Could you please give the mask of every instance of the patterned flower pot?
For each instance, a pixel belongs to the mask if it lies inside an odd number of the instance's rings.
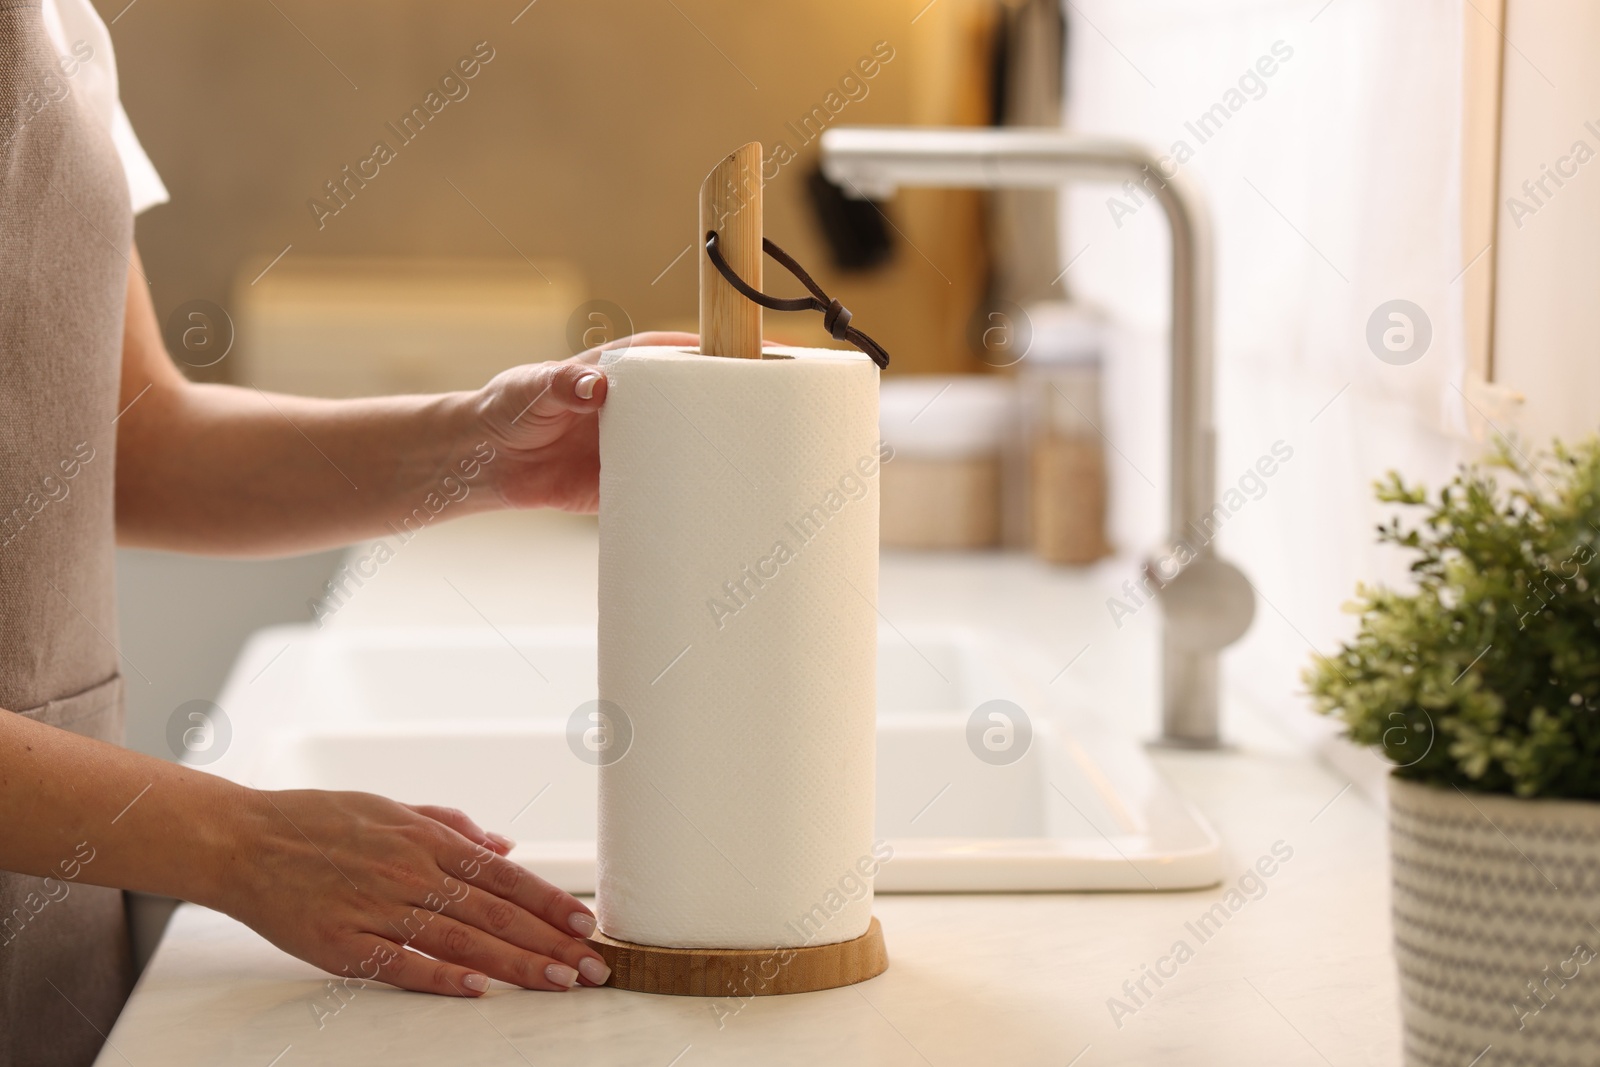
[[[1514,798],[1422,785],[1391,777],[1389,786],[1395,949],[1399,972],[1407,1067],[1591,1067],[1600,1062],[1600,802]]]

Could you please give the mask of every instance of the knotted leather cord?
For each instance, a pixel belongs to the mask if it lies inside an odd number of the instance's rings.
[[[836,299],[830,298],[799,264],[791,256],[769,239],[763,238],[763,250],[797,277],[812,295],[808,297],[784,298],[771,296],[753,288],[737,275],[720,251],[718,234],[714,230],[707,233],[705,247],[709,259],[726,280],[743,296],[765,308],[782,311],[798,311],[815,310],[824,313],[824,327],[835,340],[847,341],[868,355],[880,369],[887,369],[890,357],[885,349],[865,333],[850,325],[852,314]]]

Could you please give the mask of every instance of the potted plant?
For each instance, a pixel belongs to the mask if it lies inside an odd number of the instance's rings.
[[[1399,969],[1407,1065],[1572,1065],[1600,1063],[1600,736],[1600,440],[1530,459],[1505,443],[1485,465],[1465,467],[1433,498],[1393,473],[1376,487],[1379,499],[1410,510],[1412,523],[1397,517],[1378,527],[1379,539],[1411,553],[1412,589],[1357,587],[1358,633],[1332,656],[1318,656],[1304,675],[1318,711],[1341,718],[1351,740],[1378,748],[1394,763],[1389,789],[1395,952]]]

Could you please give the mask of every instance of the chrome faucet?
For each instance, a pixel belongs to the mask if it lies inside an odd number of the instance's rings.
[[[1135,181],[1162,206],[1171,234],[1172,262],[1169,542],[1146,563],[1146,575],[1163,607],[1162,656],[1162,744],[1192,748],[1220,748],[1218,653],[1245,633],[1254,617],[1255,590],[1239,569],[1215,556],[1208,526],[1216,505],[1213,412],[1213,257],[1207,216],[1200,199],[1181,174],[1164,176],[1153,153],[1133,143],[1076,136],[1054,129],[834,127],[821,138],[823,173],[852,196],[883,198],[902,185],[978,188],[1057,187],[1072,181]]]

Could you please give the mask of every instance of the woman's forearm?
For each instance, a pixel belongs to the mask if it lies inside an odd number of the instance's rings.
[[[306,552],[380,535],[429,501],[429,493],[449,492],[452,515],[498,505],[479,477],[463,478],[463,471],[482,471],[476,394],[466,393],[337,401],[268,394],[253,388],[189,383],[167,354],[150,296],[138,270],[129,272],[116,452],[117,532],[121,544],[213,555],[266,556]]]
[[[121,544],[216,555],[266,556],[305,552],[385,534],[420,519],[423,523],[447,506],[452,517],[500,504],[485,477],[497,451],[480,430],[474,393],[336,401],[268,394],[244,387],[190,384],[176,377],[155,381],[121,419],[117,453],[117,526]]]
[[[299,553],[420,528],[434,520],[500,507],[553,507],[576,511],[594,510],[598,499],[598,412],[607,391],[595,349],[569,361],[526,365],[504,371],[479,391],[335,401],[270,394],[245,386],[191,384],[178,371],[165,350],[147,289],[130,271],[116,446],[116,518],[119,543],[211,555],[264,556]],[[641,334],[622,343],[687,344],[697,340],[690,334]]]
[[[46,893],[67,895],[73,883],[113,886],[172,896],[214,906],[226,896],[226,871],[237,867],[239,842],[252,836],[243,829],[262,820],[262,795],[214,776],[35,722],[20,715],[0,712],[0,845],[0,869],[48,878]]]
[[[532,989],[558,990],[605,983],[609,970],[597,952],[581,940],[595,931],[594,915],[576,899],[504,858],[512,842],[485,831],[459,810],[408,806],[368,794],[309,791],[265,792],[0,711],[0,869],[44,879],[15,903],[33,913],[70,898],[74,884],[102,885],[160,894],[201,904],[240,919],[279,947],[346,979],[381,980],[409,989],[459,996],[481,996],[492,977]]]

